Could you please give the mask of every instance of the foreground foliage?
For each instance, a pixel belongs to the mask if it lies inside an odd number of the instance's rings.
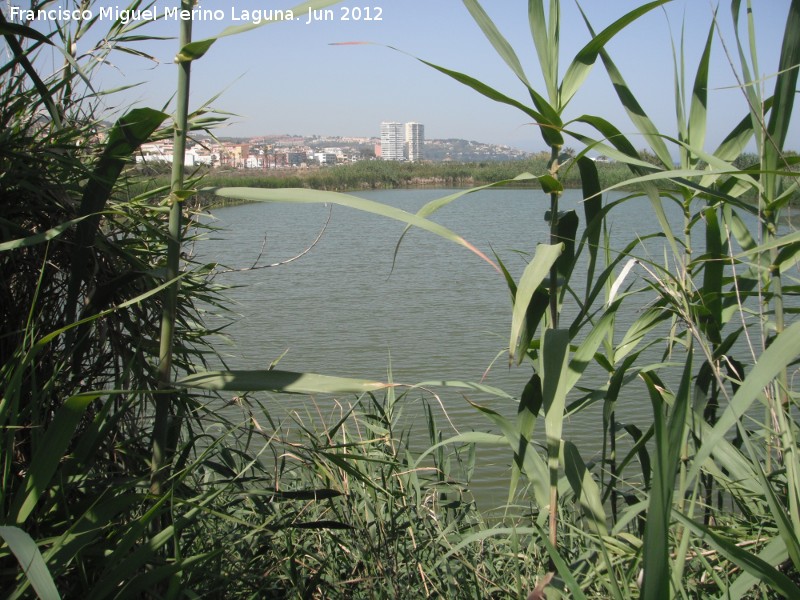
[[[552,584],[579,597],[587,593],[604,597],[741,596],[754,590],[792,597],[800,595],[800,497],[796,400],[788,373],[800,353],[797,324],[792,322],[797,235],[781,233],[781,214],[798,193],[793,158],[783,150],[794,105],[799,60],[800,2],[791,2],[772,94],[765,92],[756,58],[752,6],[731,2],[744,116],[715,151],[706,151],[709,59],[717,25],[712,21],[693,81],[687,81],[682,41],[675,53],[678,140],[660,134],[603,46],[615,34],[664,2],[646,3],[598,32],[585,22],[592,36],[559,79],[559,3],[529,2],[531,30],[546,88],[540,93],[529,84],[517,55],[476,0],[463,0],[479,27],[529,94],[532,104],[526,106],[469,76],[425,63],[493,100],[513,106],[536,120],[552,153],[548,176],[538,178],[550,199],[551,244],[540,244],[519,283],[508,279],[514,303],[509,351],[512,362],[532,362],[535,374],[523,392],[516,420],[488,413],[515,453],[516,466],[508,498],[516,498],[518,474],[530,480],[536,505],[546,509]],[[647,161],[618,129],[598,116],[583,115],[566,122],[566,109],[594,63],[600,59],[631,120],[649,145]],[[634,239],[620,252],[605,232],[606,220],[637,196],[647,196],[664,238],[663,263],[654,262],[643,240]],[[597,402],[603,403],[603,461],[589,466],[561,432],[565,416]],[[577,160],[584,189],[584,228],[580,233],[577,213],[558,211],[562,170],[559,153],[567,135],[586,145]],[[630,166],[632,176],[624,185],[638,184],[640,191],[612,203],[602,203],[596,168],[582,156],[591,148]],[[633,382],[643,382],[653,408],[653,424],[631,424],[617,420],[616,405]],[[569,525],[559,514],[566,502],[580,509],[584,554],[571,559]],[[598,390],[579,388],[581,375],[591,361],[609,373],[606,387]],[[630,328],[618,332],[615,323],[618,310],[646,307]],[[756,162],[741,167],[742,154],[751,141],[758,149]],[[570,130],[577,123],[594,129],[596,138]],[[449,202],[441,200],[421,209],[427,215]],[[668,217],[667,204],[683,217],[677,224]],[[541,420],[545,436],[537,445],[535,427]],[[661,361],[648,363],[654,349],[660,349]],[[577,312],[568,325],[560,317]]]
[[[607,41],[665,1],[644,4],[597,33],[586,23],[591,39],[559,77],[560,3],[528,0],[533,45],[545,80],[542,92],[530,85],[517,56],[477,0],[463,2],[531,100],[526,105],[466,75],[425,63],[493,100],[515,107],[537,122],[550,152],[549,164],[500,181],[535,183],[550,197],[550,242],[531,249],[531,260],[518,282],[498,262],[512,295],[509,359],[533,372],[510,417],[476,405],[496,433],[463,433],[445,440],[419,392],[383,382],[279,371],[206,370],[210,335],[202,311],[223,310],[222,292],[213,282],[214,265],[197,265],[183,250],[201,231],[186,201],[197,187],[176,159],[171,186],[134,196],[124,177],[127,157],[145,140],[172,134],[181,143],[189,129],[210,124],[203,110],[188,112],[189,68],[217,39],[192,41],[190,26],[182,28],[176,117],[141,108],[119,116],[104,141],[86,83],[102,54],[136,37],[119,22],[104,37],[109,43],[81,56],[68,54],[85,28],[60,28],[49,38],[27,27],[0,22],[11,57],[0,71],[2,81],[0,167],[2,296],[0,458],[0,589],[6,597],[272,597],[276,598],[495,597],[797,597],[800,593],[800,485],[797,404],[791,373],[800,353],[800,324],[794,322],[798,236],[783,229],[782,213],[797,195],[795,158],[784,151],[800,66],[800,1],[790,3],[780,62],[771,81],[758,71],[750,3],[731,1],[743,98],[743,116],[716,150],[705,150],[709,65],[714,23],[693,74],[685,71],[682,46],[675,53],[678,140],[659,133],[604,47]],[[329,202],[399,220],[481,253],[466,240],[429,219],[438,209],[476,190],[465,190],[431,203],[414,215],[353,196],[306,190],[247,189],[238,185],[208,190],[221,197],[254,201]],[[619,129],[597,115],[567,119],[569,103],[596,62],[602,65],[648,147],[647,161]],[[497,511],[478,512],[469,489],[478,443],[507,446],[511,471],[506,504]],[[566,417],[597,403],[603,406],[601,460],[590,464],[562,432]],[[611,240],[606,224],[636,196],[647,197],[661,231],[650,239]],[[588,151],[602,153],[629,167],[628,195],[611,202]],[[617,415],[617,404],[632,393],[651,402],[654,417],[646,423],[628,423]],[[402,410],[425,413],[429,440],[424,449],[410,445]],[[43,44],[65,53],[65,68],[44,78],[34,65]],[[583,212],[558,210],[565,181],[578,176],[584,193]],[[601,390],[582,387],[582,375],[592,364],[608,373]],[[561,148],[570,137],[583,148],[574,161],[562,162]],[[263,391],[309,395],[303,402],[256,395]],[[617,315],[638,310],[633,326],[617,327]],[[591,129],[594,135],[572,131],[575,123]]]

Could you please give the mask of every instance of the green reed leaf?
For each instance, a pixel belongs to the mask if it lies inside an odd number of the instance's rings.
[[[76,313],[80,287],[87,277],[89,266],[89,251],[100,224],[101,214],[124,167],[132,155],[169,116],[165,113],[148,108],[139,108],[130,111],[118,119],[109,132],[102,154],[82,195],[79,215],[84,218],[77,226],[75,246],[73,251],[72,270],[67,291],[66,310],[68,320],[73,320]]]
[[[119,523],[125,521],[132,507],[140,506],[144,500],[142,494],[130,491],[125,487],[115,486],[113,490],[107,490],[96,498],[90,507],[81,514],[73,516],[68,528],[57,538],[50,540],[50,545],[44,556],[47,563],[51,565],[56,577],[60,576],[59,567],[63,568],[85,548],[91,547],[95,544],[104,544],[98,538],[104,537],[111,528],[116,529]]]
[[[0,536],[6,543],[11,551],[17,559],[31,586],[41,600],[57,600],[61,598],[51,575],[35,542],[28,533],[15,526],[0,526]],[[7,587],[6,592],[11,591]]]
[[[600,48],[599,54],[619,99],[632,122],[647,141],[651,148],[664,165],[672,166],[672,158],[657,128],[638,101],[608,53],[604,48]],[[618,132],[611,134],[608,130],[598,129],[615,147],[620,148],[617,144],[628,140]],[[632,157],[638,157],[638,152],[629,144],[622,151]],[[581,11],[585,22],[591,34],[596,35],[585,14]],[[592,121],[599,118],[592,117]]]
[[[770,515],[775,521],[780,536],[784,543],[788,555],[795,568],[800,568],[800,538],[798,538],[799,525],[794,514],[790,516],[789,512],[793,512],[794,505],[792,488],[796,486],[796,467],[797,457],[792,448],[787,448],[787,478],[788,482],[790,511],[788,512],[782,500],[776,492],[772,482],[768,480],[766,474],[757,459],[749,438],[749,434],[745,433],[742,437],[743,442],[747,447],[753,466],[757,473],[761,488],[770,510]]]
[[[623,457],[618,466],[618,472],[623,472],[627,466],[635,457],[638,458],[641,468],[641,473],[645,491],[649,491],[650,487],[650,480],[652,473],[650,455],[647,446],[647,442],[652,438],[653,432],[652,425],[644,434],[639,428],[632,424],[617,423],[616,427],[620,431],[625,431],[631,438],[633,442],[627,455]],[[611,484],[604,498],[604,502],[607,500],[614,488]]]
[[[443,67],[407,53],[392,46],[385,47],[410,56],[423,64],[432,68],[471,88],[491,100],[511,106],[518,109],[533,119],[540,128],[545,141],[549,145],[561,146],[564,142],[563,137],[560,132],[563,123],[557,113],[546,102],[543,111],[535,110],[485,84],[472,76]],[[329,44],[336,46],[365,45],[372,45],[371,42],[340,42]],[[541,98],[530,88],[531,94],[537,98]]]
[[[741,87],[741,93],[746,99],[749,110],[749,119],[759,161],[759,168],[764,166],[761,162],[764,157],[764,142],[768,137],[766,123],[764,117],[768,112],[767,103],[774,103],[774,97],[767,100],[762,100],[761,92],[764,86],[760,83],[761,79],[758,61],[754,16],[751,2],[747,0],[746,23],[749,41],[749,61],[747,51],[740,35],[740,14],[741,2],[737,0],[731,0],[731,9],[737,50],[739,55],[739,68],[742,74],[737,80]]]
[[[794,322],[776,337],[761,355],[758,360],[720,416],[712,431],[705,435],[701,446],[697,451],[688,474],[688,481],[697,476],[707,460],[715,453],[716,446],[737,423],[755,401],[762,396],[764,390],[778,375],[784,369],[800,355],[800,322]]]
[[[62,114],[54,99],[53,95],[39,75],[29,59],[28,52],[21,45],[16,36],[21,33],[26,37],[35,37],[35,34],[30,34],[27,27],[21,31],[18,27],[24,26],[13,27],[6,19],[4,14],[0,11],[0,24],[3,28],[2,34],[9,48],[14,55],[15,61],[20,64],[27,74],[44,104],[53,123],[58,130],[62,127]]]
[[[487,394],[499,398],[512,401],[515,397],[498,388],[484,384],[479,383],[455,380],[428,380],[414,385],[412,389],[424,389],[432,387],[443,387],[470,391]]]
[[[558,107],[560,111],[564,109],[583,83],[591,70],[598,56],[603,50],[606,44],[617,34],[643,15],[672,0],[656,0],[631,11],[597,34],[592,33],[592,39],[577,54],[565,73],[559,89],[559,100]]]
[[[722,594],[717,596],[717,600],[727,600],[731,598],[744,598],[752,588],[763,580],[749,571],[743,570],[742,572]],[[785,547],[783,541],[780,537],[776,537],[767,543],[763,549],[755,556],[769,565],[780,564],[786,560],[787,556]]]
[[[541,528],[537,527],[537,531],[539,535],[539,540],[544,544],[548,554],[559,575],[564,581],[571,593],[573,598],[577,600],[587,600],[583,592],[582,587],[575,578],[573,574],[573,569],[559,553],[557,548],[553,546],[547,534]]]
[[[118,597],[127,598],[138,598],[147,597],[148,593],[162,585],[176,575],[183,572],[198,571],[204,569],[203,563],[215,564],[211,561],[222,553],[221,548],[211,551],[184,557],[170,564],[153,568],[143,569],[136,573],[129,579],[125,580],[121,592]]]
[[[526,323],[526,316],[535,292],[538,290],[545,278],[549,276],[550,269],[563,251],[563,244],[550,245],[541,243],[537,248],[533,259],[525,269],[518,285],[512,316],[512,321],[509,345],[509,361],[519,364],[524,356],[536,327],[537,323]],[[522,335],[523,325],[527,331],[525,340]]]
[[[40,442],[33,450],[32,459],[23,483],[13,500],[8,516],[9,521],[21,525],[25,523],[40,498],[50,483],[67,450],[88,406],[102,395],[99,391],[71,396],[57,411]]]
[[[617,127],[605,119],[594,115],[582,115],[574,120],[574,122],[587,124],[600,133],[611,146],[575,131],[569,131],[570,135],[590,148],[600,151],[609,157],[628,164],[653,170],[653,165],[641,160],[635,147]]]
[[[550,177],[549,175],[538,176],[538,177],[526,172],[511,178],[484,185],[462,190],[441,198],[435,199],[427,203],[417,211],[416,215],[422,217],[426,217],[432,214],[456,200],[461,198],[466,195],[495,187],[503,186],[514,183],[539,180]]]
[[[692,350],[690,347],[678,391],[673,400],[669,416],[665,415],[667,403],[662,393],[663,385],[650,373],[640,373],[647,386],[653,407],[655,440],[655,450],[653,454],[653,485],[650,493],[643,545],[643,565],[644,577],[642,589],[642,597],[657,599],[671,598],[669,582],[671,578],[670,567],[669,535],[673,496],[675,492],[675,480],[679,464],[690,400],[690,387],[692,375]]]
[[[546,122],[560,128],[562,123],[558,108],[546,99],[533,88],[527,78],[516,54],[511,46],[502,35],[476,0],[463,0],[474,19],[498,53],[518,78],[525,85],[536,108],[546,118]],[[557,19],[558,9],[555,9],[556,15],[551,15],[551,26]],[[557,98],[554,93],[550,98]]]
[[[444,197],[432,200],[419,209],[415,214],[419,217],[427,217],[444,207],[466,195],[483,190],[507,185],[513,183],[538,180],[543,187],[551,185],[553,178],[549,175],[535,176],[527,172],[518,175],[512,178],[459,191]],[[401,243],[412,226],[410,223],[404,229],[395,247],[393,257],[393,267],[395,262]]]
[[[753,138],[754,132],[752,115],[748,113],[728,134],[712,154],[714,156],[720,160],[731,163],[744,152],[748,144]],[[712,182],[716,180],[717,176],[711,176],[701,179],[700,186],[710,186]],[[749,186],[743,185],[739,193],[733,190],[727,191],[731,195],[741,195],[751,189]],[[773,100],[769,99],[763,105],[763,111],[766,112],[770,109]]]
[[[765,150],[765,168],[770,171],[777,167],[780,153],[782,154],[793,111],[798,79],[798,70],[800,63],[800,38],[797,34],[800,29],[800,1],[793,0],[790,5],[782,43],[775,88],[773,106],[770,113],[768,126],[769,136]]]
[[[716,23],[712,22],[709,28],[705,46],[699,62],[692,92],[692,97],[689,114],[688,131],[688,137],[685,141],[695,147],[703,148],[705,144],[707,120],[708,86],[709,69],[711,50]]]
[[[575,251],[577,232],[579,224],[579,219],[576,210],[571,210],[559,214],[558,217],[554,239],[559,241],[564,244],[564,249],[561,255],[556,262],[557,272],[563,276],[564,285],[568,284],[574,267],[575,257]]]
[[[522,440],[532,441],[536,422],[542,405],[541,377],[535,372],[525,386],[521,395],[518,407],[516,422]],[[530,443],[521,443],[519,449],[515,453],[515,461],[512,469],[509,502],[513,501],[513,493],[517,488],[519,479],[524,467],[525,456],[530,449]]]
[[[128,307],[138,304],[162,291],[174,283],[171,279],[131,299],[110,308],[76,321],[70,323],[46,334],[36,341],[35,349],[40,350],[66,332],[83,325],[91,323],[98,319]],[[182,279],[186,274],[180,276],[175,279]]]
[[[445,227],[406,211],[370,200],[346,194],[324,191],[301,189],[276,189],[229,187],[211,188],[203,190],[221,197],[232,198],[254,202],[266,202],[303,204],[330,203],[397,220],[420,228],[463,246],[487,262],[499,271],[495,263],[482,252],[466,240]]]
[[[712,529],[699,523],[675,510],[674,517],[683,525],[695,535],[715,549],[722,555],[745,571],[753,575],[757,580],[765,583],[786,598],[800,598],[800,588],[789,577],[778,570],[759,557],[736,545],[736,543],[724,537]]]
[[[702,296],[704,300],[704,308],[708,311],[707,318],[700,321],[700,326],[711,339],[719,342],[723,319],[722,310],[723,278],[727,252],[726,235],[721,229],[716,209],[708,208],[703,211],[706,228],[706,254],[703,261],[703,273]]]
[[[569,361],[569,331],[549,328],[544,331],[540,356],[542,379],[542,406],[545,416],[545,423],[549,460],[549,467],[551,471],[551,485],[555,484],[554,471],[558,466],[558,459],[562,434],[567,391],[567,376]]]
[[[472,406],[488,418],[500,431],[505,441],[510,447],[515,456],[519,457],[521,461],[520,470],[524,472],[532,485],[536,501],[541,506],[549,505],[548,478],[548,472],[546,463],[534,448],[525,448],[524,452],[520,449],[531,444],[531,441],[521,434],[517,423],[503,416],[491,409],[475,403],[469,402]],[[517,482],[512,480],[509,487],[509,497],[513,497],[516,491],[515,486]]]
[[[517,534],[522,535],[531,535],[537,533],[537,530],[529,527],[505,528],[497,527],[482,530],[464,537],[456,544],[451,547],[448,552],[439,556],[433,566],[438,566],[446,563],[451,557],[459,552],[464,548],[486,539]]]
[[[718,480],[723,481],[729,479],[736,482],[736,486],[746,492],[749,497],[756,498],[762,495],[761,483],[758,473],[758,467],[738,448],[729,441],[723,438],[714,448],[714,461],[707,461],[705,470],[715,476]],[[702,442],[711,432],[713,428],[710,424],[701,420],[701,415],[697,415],[697,427],[698,439]]]
[[[589,264],[587,269],[586,288],[587,299],[593,284],[594,273],[596,266],[603,221],[601,187],[596,163],[584,155],[577,160],[581,178],[584,212],[586,227],[584,234],[589,255]]]
[[[14,36],[29,38],[45,44],[53,45],[53,42],[46,36],[42,33],[26,25],[12,22],[8,22],[3,19],[0,22],[0,35],[7,36],[9,35]]]
[[[508,105],[518,109],[533,119],[540,128],[544,141],[550,146],[561,146],[565,143],[560,131],[563,125],[560,119],[549,117],[543,112],[539,112],[504,94],[468,75],[442,67],[422,59],[416,59],[427,65],[476,91],[482,95],[494,101]]]
[[[270,391],[278,393],[317,394],[359,394],[386,388],[396,384],[359,379],[329,376],[311,373],[292,372],[277,370],[232,370],[228,371],[207,371],[186,376],[175,381],[174,386],[220,391]]]
[[[101,600],[119,592],[126,585],[139,580],[143,577],[149,577],[149,570],[143,567],[156,561],[160,549],[180,535],[182,531],[203,515],[204,506],[217,496],[221,494],[223,490],[213,490],[187,503],[190,508],[174,519],[171,525],[161,528],[149,538],[145,535],[155,518],[163,516],[165,500],[175,500],[173,493],[165,493],[149,511],[133,523],[104,562],[105,570],[87,596],[87,600]],[[180,570],[180,564],[184,561],[191,561],[192,557],[179,558],[165,571],[159,571],[160,575],[153,584],[163,581],[171,575],[173,569]],[[134,592],[133,597],[141,597]]]
[[[614,363],[618,362],[622,360],[627,356],[645,339],[647,334],[657,327],[664,321],[671,317],[661,306],[656,307],[647,308],[634,322],[625,333],[622,340],[618,343],[614,350]]]
[[[596,352],[609,333],[613,330],[616,313],[622,301],[617,300],[608,307],[601,318],[594,324],[585,339],[579,344],[572,357],[566,377],[566,391],[569,392],[576,384],[585,370],[591,363]]]
[[[217,39],[213,38],[211,39],[197,40],[183,46],[175,57],[174,62],[179,63],[190,62],[198,59],[205,55]]]
[[[477,0],[462,0],[475,21],[478,25],[499,55],[518,78],[524,84],[529,88],[531,87],[528,81],[518,57],[511,45],[500,32]]]
[[[671,182],[705,194],[710,198],[715,198],[752,214],[756,211],[755,206],[712,187],[708,187],[694,180],[698,179],[708,181],[728,176],[739,179],[746,184],[751,184],[758,189],[760,185],[753,178],[753,174],[747,171],[741,171],[730,165],[714,159],[708,156],[714,164],[705,170],[691,169],[677,169],[656,171],[629,179],[624,182],[613,184],[604,189],[609,191],[631,185],[640,184],[644,186],[653,207],[661,224],[663,233],[667,236],[676,255],[680,254],[676,246],[676,237],[663,209],[663,198],[658,195],[656,184],[662,182]],[[706,155],[695,148],[694,152],[700,156],[701,160],[705,160]]]
[[[72,227],[91,215],[88,215],[67,221],[45,231],[22,238],[0,243],[0,252],[33,246],[47,242],[59,236]]]
[[[560,8],[558,3],[551,2],[549,20],[546,18],[542,0],[529,0],[528,9],[529,25],[539,61],[542,75],[544,79],[550,104],[555,107],[558,102],[558,61],[560,17]]]
[[[564,464],[565,473],[575,494],[578,498],[584,515],[590,523],[595,533],[599,535],[607,535],[606,517],[601,496],[600,489],[582,458],[575,444],[565,441],[563,446]]]
[[[507,442],[506,435],[472,431],[454,435],[428,447],[416,457],[416,461],[412,464],[414,469],[420,469],[425,463],[425,459],[432,454],[444,447],[457,444],[468,444],[475,445],[479,444],[498,445],[506,446]]]

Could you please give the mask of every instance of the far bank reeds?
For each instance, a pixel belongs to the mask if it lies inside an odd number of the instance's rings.
[[[263,170],[259,169],[193,168],[187,170],[187,175],[201,176],[203,188],[230,187],[242,187],[276,189],[298,188],[342,192],[408,188],[467,188],[511,180],[522,172],[536,173],[546,169],[548,158],[537,158],[528,160],[476,163],[404,163],[375,160],[334,166]],[[131,193],[139,193],[169,184],[169,177],[162,167],[151,165],[139,165],[131,169]],[[597,169],[602,187],[608,187],[622,183],[630,174],[625,164],[610,162],[597,162]],[[580,189],[581,181],[577,166],[563,169],[563,184],[565,188]],[[202,207],[236,202],[219,198],[215,199],[201,192],[199,196]],[[520,187],[539,185],[528,181],[507,184]]]

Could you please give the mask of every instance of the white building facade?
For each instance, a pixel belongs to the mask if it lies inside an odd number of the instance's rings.
[[[424,133],[424,125],[416,122],[410,122],[405,124],[405,135],[406,157],[409,162],[416,162],[423,159]]]
[[[403,126],[400,122],[381,122],[381,156],[383,160],[387,160],[400,161],[404,159],[404,152],[405,140]]]

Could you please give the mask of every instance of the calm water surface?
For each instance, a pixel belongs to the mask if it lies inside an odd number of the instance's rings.
[[[309,254],[289,265],[221,276],[219,281],[233,287],[228,292],[236,318],[227,330],[232,342],[220,346],[230,368],[262,369],[283,355],[279,368],[344,376],[385,379],[390,369],[394,381],[411,384],[442,380],[481,381],[518,397],[532,372],[528,365],[509,368],[507,354],[512,305],[504,279],[492,267],[464,248],[421,230],[410,231],[400,248],[392,271],[393,251],[404,226],[391,220],[335,206],[325,234]],[[489,190],[464,197],[434,215],[433,219],[457,232],[490,256],[494,250],[518,279],[537,243],[548,242],[548,227],[543,215],[550,202],[543,192],[532,190]],[[197,249],[202,258],[237,268],[251,266],[267,238],[262,263],[274,263],[298,254],[314,239],[328,217],[329,209],[318,205],[250,204],[214,210],[215,224],[221,228]],[[460,431],[491,430],[491,424],[466,401],[478,402],[509,416],[517,411],[516,401],[480,393],[459,391],[433,386],[453,425]],[[621,249],[634,236],[655,232],[658,226],[647,201],[634,201],[611,215],[611,245]],[[578,445],[585,459],[595,458],[601,443],[601,406],[597,405],[570,419],[564,434]],[[510,452],[505,448],[479,448],[477,478],[489,489],[506,487]],[[374,191],[358,195],[414,212],[431,199],[447,195],[454,190],[413,190]],[[649,422],[651,407],[646,395],[634,386],[624,401],[624,419],[641,424]],[[276,413],[289,407],[303,410],[308,401],[295,397],[271,401]],[[565,192],[561,209],[577,208],[583,221],[578,191]],[[606,377],[598,371],[586,374],[579,384],[590,387],[603,385]],[[638,314],[634,307],[618,316],[619,336]],[[406,409],[410,414],[421,414],[420,393],[411,393]],[[445,437],[455,432],[442,416],[438,423]],[[320,397],[316,403],[324,408],[333,401]],[[651,248],[656,261],[664,255]]]

